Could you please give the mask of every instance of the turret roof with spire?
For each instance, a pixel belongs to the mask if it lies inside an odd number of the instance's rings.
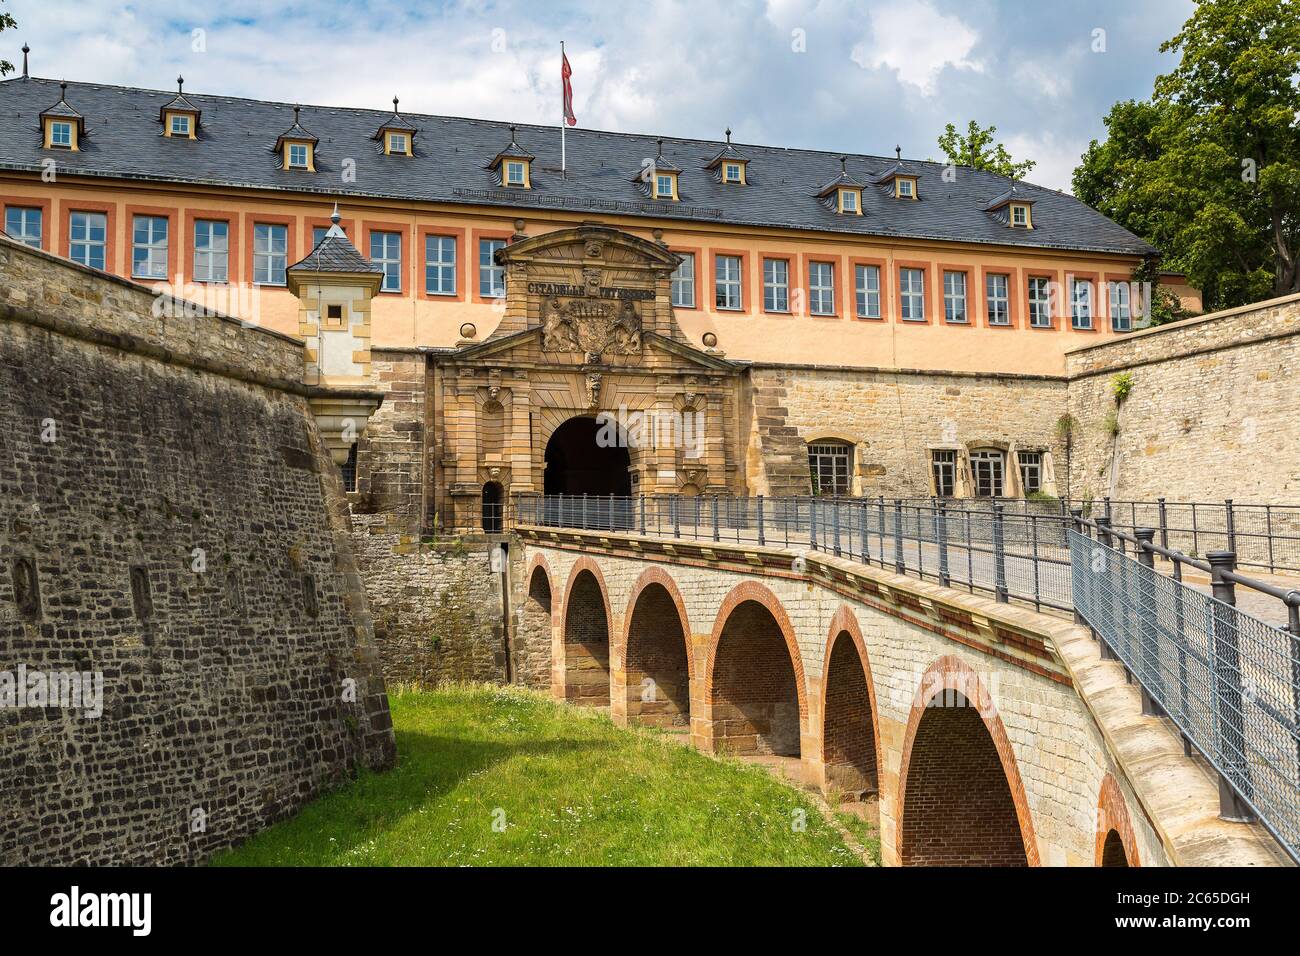
[[[316,245],[303,259],[289,267],[288,271],[297,274],[312,272],[382,274],[382,269],[360,254],[341,227],[341,215],[336,201],[330,218],[331,225]]]

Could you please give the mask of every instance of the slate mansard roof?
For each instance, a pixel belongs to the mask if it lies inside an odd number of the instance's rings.
[[[416,132],[413,156],[384,155],[373,148],[374,131],[393,118],[389,110],[301,106],[300,123],[318,137],[314,173],[280,169],[272,147],[294,120],[291,104],[185,93],[204,118],[195,140],[160,137],[159,111],[177,92],[69,82],[66,100],[85,117],[86,133],[79,152],[57,153],[42,149],[38,116],[61,99],[58,81],[21,77],[0,82],[0,169],[39,172],[42,160],[57,154],[61,174],[320,194],[334,199],[352,197],[510,207],[523,216],[529,207],[585,213],[711,222],[736,227],[768,227],[869,236],[987,243],[1005,246],[1141,255],[1157,253],[1152,246],[1071,196],[1020,181],[1015,189],[1034,205],[1034,230],[1011,229],[986,207],[1011,187],[1006,177],[959,167],[955,182],[943,182],[943,164],[907,160],[908,173],[919,175],[919,201],[899,201],[879,189],[864,192],[861,217],[840,215],[815,198],[820,188],[840,173],[839,152],[744,145],[748,186],[724,185],[705,168],[723,145],[715,141],[663,137],[663,157],[681,168],[678,202],[647,200],[630,180],[646,160],[656,158],[658,137],[571,128],[567,133],[568,177],[561,177],[559,128],[515,124],[519,147],[536,156],[530,190],[500,187],[498,176],[485,167],[510,139],[510,123],[403,113]],[[896,158],[849,154],[846,171],[855,181],[871,181],[897,164]],[[345,160],[355,160],[355,182],[344,182],[340,170]]]

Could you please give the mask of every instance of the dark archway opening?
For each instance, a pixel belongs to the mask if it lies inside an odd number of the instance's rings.
[[[597,440],[603,429],[594,418],[579,417],[568,420],[555,430],[548,442],[545,454],[544,491],[546,495],[576,495],[629,497],[631,492],[630,455],[627,447],[612,443],[605,447]]]
[[[753,600],[739,603],[728,617],[720,636],[713,669],[711,700],[715,749],[734,754],[769,754],[800,757],[800,715],[796,673],[780,626],[769,610]]]
[[[878,788],[878,778],[872,708],[866,675],[857,648],[849,631],[841,631],[835,638],[827,665],[823,741],[827,783],[851,794],[875,793]]]
[[[625,664],[627,679],[627,715],[630,722],[648,726],[665,727],[689,725],[690,695],[687,641],[677,607],[663,584],[650,583],[643,588],[636,601],[629,626]]]
[[[1128,867],[1129,863],[1121,835],[1114,828],[1107,833],[1103,846],[1102,867]]]
[[[481,525],[483,530],[488,533],[501,533],[503,526],[503,493],[502,486],[496,482],[486,482],[482,490],[481,517]]]
[[[564,630],[565,676],[565,699],[576,704],[595,707],[609,706],[610,700],[609,643],[609,626],[601,588],[594,575],[586,569],[580,571],[574,583],[565,609]]]
[[[1028,866],[1014,800],[994,742],[979,713],[961,693],[949,690],[938,694],[924,712],[917,728],[908,764],[903,814],[901,858],[904,866]]]

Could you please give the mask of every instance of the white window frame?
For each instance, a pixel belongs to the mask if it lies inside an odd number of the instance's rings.
[[[286,285],[288,226],[277,223],[255,223],[253,230],[253,283],[257,285],[280,286]]]
[[[451,236],[427,234],[425,238],[425,290],[427,295],[448,296],[457,296],[457,237]]]
[[[1112,331],[1119,332],[1127,332],[1132,331],[1132,311],[1131,307],[1132,291],[1130,284],[1126,282],[1109,282],[1109,308]]]
[[[1011,222],[1014,227],[1028,227],[1029,223],[1029,211],[1027,206],[1019,204],[1013,204],[1011,207]]]
[[[307,144],[301,143],[288,143],[286,151],[286,159],[288,167],[294,169],[309,169],[310,148]],[[301,151],[301,162],[297,158],[299,151]]]
[[[986,317],[989,327],[1006,327],[1011,325],[1010,308],[1010,275],[1001,273],[986,273]]]
[[[662,199],[673,199],[673,176],[669,174],[657,173],[654,178],[655,188],[655,198]]]
[[[384,270],[380,291],[387,292],[402,292],[402,265],[401,232],[373,230],[369,233],[371,262]],[[377,255],[376,244],[377,239],[380,247]]]
[[[409,152],[407,134],[402,132],[391,132],[388,134],[389,140],[389,152],[408,156]]]
[[[68,121],[51,121],[50,142],[52,147],[71,148],[72,144],[72,123]]]
[[[871,264],[855,264],[855,299],[856,315],[860,318],[868,318],[877,319],[881,317],[880,277],[880,266]]]
[[[809,272],[808,277],[809,307],[810,315],[823,316],[836,316],[835,299],[834,263],[826,261],[810,260],[808,266]]]
[[[190,125],[192,117],[186,114],[171,114],[170,121],[170,129],[171,135],[176,136],[178,135],[188,137],[190,134]]]
[[[510,186],[522,186],[526,185],[525,171],[525,165],[522,161],[516,160],[508,160],[504,163],[506,172],[505,179],[505,185]]]
[[[192,277],[196,282],[223,283],[229,282],[229,224],[226,220],[198,219],[194,223]]]
[[[674,307],[683,308],[696,308],[695,275],[696,258],[694,253],[684,252],[677,253],[681,260],[671,276],[671,302]]]
[[[763,263],[764,276],[763,280],[764,312],[786,313],[790,312],[789,295],[789,260],[781,258],[764,258]]]
[[[69,216],[69,258],[83,265],[107,271],[107,213],[96,211],[82,211],[72,210]],[[95,252],[98,252],[98,263],[95,262]],[[99,238],[95,238],[95,230],[98,230]]]
[[[847,213],[856,213],[858,210],[858,195],[855,189],[845,189],[841,191],[841,211]]]
[[[914,197],[915,193],[915,184],[912,179],[900,177],[897,181],[897,194],[899,198],[905,198],[910,199]]]
[[[725,182],[732,184],[738,184],[742,182],[741,167],[739,163],[731,162],[724,162],[723,167],[723,178]]]
[[[1072,276],[1070,281],[1071,301],[1071,328],[1078,330],[1089,330],[1093,328],[1093,281]],[[1081,297],[1080,290],[1085,293]]]
[[[944,311],[945,321],[950,324],[969,324],[970,320],[967,304],[967,275],[964,271],[954,270],[944,270],[943,274],[944,292]]]
[[[502,298],[506,295],[505,282],[505,267],[496,264],[494,253],[508,244],[502,239],[479,239],[479,294],[481,298]]]
[[[1049,277],[1037,276],[1029,276],[1027,282],[1029,317],[1029,325],[1033,328],[1051,328],[1053,323],[1052,306],[1052,281]]]
[[[917,322],[926,322],[925,309],[925,269],[911,267],[901,267],[899,271],[899,291],[900,317],[902,321]]]
[[[132,221],[132,239],[131,272],[132,277],[150,280],[165,280],[168,276],[168,264],[169,220],[163,216],[135,214]],[[145,237],[141,240],[140,229],[143,224],[146,231]]]
[[[44,210],[40,207],[14,206],[5,206],[5,232],[12,238],[34,248],[42,249],[43,216]],[[35,230],[31,229],[34,220]]]
[[[715,254],[715,308],[722,311],[743,311],[743,297],[742,282],[743,268],[741,256]]]

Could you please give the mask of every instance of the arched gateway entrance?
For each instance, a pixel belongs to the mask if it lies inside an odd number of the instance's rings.
[[[629,497],[631,493],[630,457],[627,448],[614,445],[604,448],[598,438],[602,429],[594,417],[574,417],[560,425],[550,437],[545,452],[544,495],[576,495]]]

